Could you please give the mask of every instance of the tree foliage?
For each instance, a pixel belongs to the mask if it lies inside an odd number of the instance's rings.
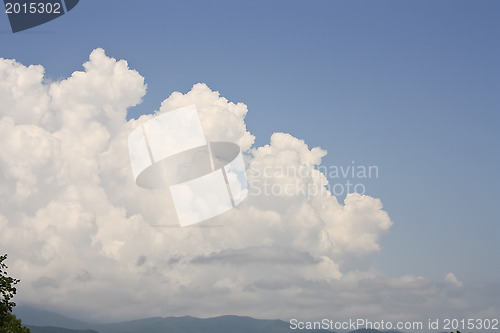
[[[2,255],[4,256],[0,256],[0,293],[1,297],[0,308],[0,320],[2,320],[7,314],[11,312],[15,304],[12,300],[17,291],[15,287],[19,280],[13,278],[8,276],[6,271],[7,267],[4,261],[7,257],[7,255]]]
[[[28,333],[31,331],[26,327],[22,325],[21,320],[16,318],[16,316],[11,313],[13,308],[16,304],[12,300],[17,291],[15,285],[21,281],[19,280],[8,276],[6,271],[7,267],[4,262],[8,255],[4,255],[0,257],[0,329],[0,333]]]
[[[11,313],[8,313],[4,318],[2,325],[0,327],[0,333],[30,333],[30,331],[28,327],[22,325],[21,319],[17,319],[15,315]]]

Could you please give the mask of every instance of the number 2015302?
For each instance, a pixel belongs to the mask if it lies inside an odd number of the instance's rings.
[[[460,319],[444,319],[444,325],[443,329],[448,330],[463,330],[467,329],[472,330],[499,330],[499,319],[466,319],[468,320],[463,319],[459,320]]]
[[[8,2],[5,3],[6,9],[6,14],[61,14],[61,4],[57,2],[53,3],[48,2],[46,3],[29,3],[31,4],[23,3],[18,3],[14,2],[12,3]]]

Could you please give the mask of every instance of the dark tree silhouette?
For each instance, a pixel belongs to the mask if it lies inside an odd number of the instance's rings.
[[[0,311],[0,322],[4,320],[1,320],[9,313],[13,310],[12,309],[16,304],[11,300],[14,296],[17,290],[16,291],[15,285],[20,281],[8,276],[5,270],[7,267],[4,262],[8,255],[4,255],[0,257],[0,292],[1,296]]]
[[[7,266],[4,262],[7,258],[6,254],[0,257],[0,329],[0,333],[28,333],[30,332],[28,328],[22,325],[21,320],[16,318],[16,316],[11,313],[13,308],[16,304],[12,300],[17,290],[15,286],[20,280],[11,277],[6,273]]]

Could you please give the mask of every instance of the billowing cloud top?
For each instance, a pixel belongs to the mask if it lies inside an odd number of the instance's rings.
[[[328,179],[316,168],[327,153],[319,147],[310,149],[305,142],[286,133],[275,133],[267,146],[253,147],[254,137],[245,126],[246,104],[230,102],[202,83],[196,85],[187,93],[174,92],[160,105],[159,114],[195,103],[208,140],[235,142],[245,151],[251,194],[240,206],[208,222],[209,227],[176,229],[177,219],[168,190],[145,190],[134,184],[127,151],[127,137],[132,130],[153,116],[149,115],[126,121],[127,109],[138,104],[146,92],[144,78],[124,61],[107,57],[103,49],[95,49],[84,66],[84,71],[74,72],[69,78],[56,82],[45,82],[43,66],[25,66],[13,60],[0,59],[0,206],[0,242],[2,251],[8,252],[11,272],[22,280],[18,301],[76,312],[93,317],[119,318],[158,315],[188,315],[206,316],[230,313],[266,317],[317,317],[334,315],[346,318],[355,314],[373,317],[414,317],[419,313],[410,301],[427,299],[429,309],[438,309],[447,298],[448,291],[461,285],[454,275],[448,275],[442,290],[420,277],[385,278],[369,267],[351,265],[380,250],[380,237],[393,224],[379,200],[366,195],[348,194],[343,205],[325,188]],[[381,301],[380,309],[371,305]]]

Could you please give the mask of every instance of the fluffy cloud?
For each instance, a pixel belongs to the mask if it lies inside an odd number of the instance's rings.
[[[368,267],[346,268],[350,258],[366,257],[380,250],[380,238],[393,224],[379,200],[365,195],[348,194],[343,205],[326,189],[327,179],[317,168],[327,152],[318,147],[309,148],[305,142],[286,133],[275,133],[264,147],[253,147],[254,137],[245,126],[246,105],[230,102],[204,84],[197,84],[187,93],[174,92],[162,103],[158,114],[196,103],[207,140],[235,142],[243,149],[248,167],[250,195],[240,206],[207,222],[203,227],[179,228],[169,190],[146,190],[135,185],[128,157],[127,137],[132,130],[152,117],[148,115],[126,121],[127,109],[139,103],[146,92],[145,80],[124,61],[107,57],[102,49],[95,49],[84,66],[84,70],[58,82],[45,82],[43,66],[23,66],[13,60],[0,59],[0,169],[0,245],[9,254],[10,273],[22,279],[18,301],[95,317],[118,318],[154,315],[187,315],[208,316],[230,313],[256,316],[285,318],[301,316],[305,319],[336,315],[338,319],[362,316],[377,319],[407,319],[424,315],[422,304],[435,315],[443,308],[465,313],[473,309],[480,315],[493,311],[487,302],[475,301],[474,308],[463,305],[470,293],[467,288],[454,288],[461,284],[451,272],[441,285],[420,277],[388,278]]]
[[[444,281],[448,283],[457,287],[462,287],[463,285],[463,283],[457,279],[457,278],[454,273],[450,272],[448,273],[447,273],[444,279]]]

